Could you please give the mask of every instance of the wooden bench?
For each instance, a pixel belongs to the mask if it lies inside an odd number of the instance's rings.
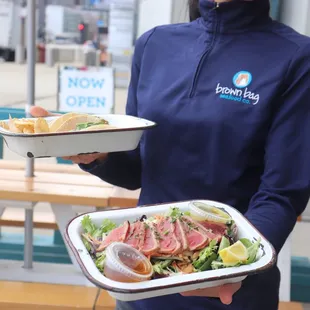
[[[303,310],[303,308],[301,304],[300,303],[290,302],[281,302],[279,305],[279,309],[277,310]]]
[[[82,310],[93,310],[98,296],[98,289],[91,287],[74,286],[31,283],[9,282],[0,282],[0,309],[7,310],[32,310],[36,309],[41,310],[73,310],[77,309]],[[113,308],[107,308],[105,309],[113,310]]]
[[[115,308],[116,303],[115,301],[106,291],[100,290],[96,303],[94,310],[114,310]]]

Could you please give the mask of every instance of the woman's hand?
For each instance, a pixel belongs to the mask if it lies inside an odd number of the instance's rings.
[[[63,159],[72,161],[73,163],[78,164],[89,164],[97,160],[98,162],[103,161],[107,158],[108,154],[104,153],[95,153],[91,154],[87,154],[72,156],[67,157],[63,157]],[[33,106],[30,110],[30,114],[34,117],[41,117],[56,116],[61,114],[54,114],[41,107],[37,106]]]
[[[54,114],[39,106],[32,106],[30,109],[30,114],[34,117],[45,117],[54,116],[58,116],[61,114]]]
[[[107,158],[108,154],[106,153],[95,153],[91,154],[87,154],[72,156],[67,157],[63,157],[64,160],[69,160],[76,164],[89,164],[95,161],[102,162]]]
[[[231,304],[233,299],[233,295],[240,289],[242,284],[241,283],[227,284],[222,286],[209,288],[198,290],[187,292],[181,293],[182,296],[191,297],[197,296],[200,297],[208,297],[219,298],[223,304],[227,305]]]

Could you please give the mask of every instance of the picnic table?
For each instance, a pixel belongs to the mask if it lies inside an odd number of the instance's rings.
[[[24,268],[32,269],[33,260],[33,230],[34,226],[33,215],[33,211],[37,203],[42,202],[49,203],[54,214],[56,223],[63,237],[67,223],[79,213],[89,212],[97,210],[106,210],[113,207],[122,208],[136,207],[139,191],[129,191],[122,189],[116,187],[103,181],[96,177],[82,171],[79,167],[72,165],[50,164],[35,163],[35,177],[25,177],[25,163],[20,161],[14,161],[0,160],[0,218],[7,207],[15,207],[25,209],[25,220],[24,224],[25,230]],[[74,265],[78,265],[68,245],[67,250]]]

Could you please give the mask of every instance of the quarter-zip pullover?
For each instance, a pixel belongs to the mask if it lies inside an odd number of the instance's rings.
[[[197,199],[211,199],[232,205],[243,213],[279,251],[295,225],[297,216],[305,209],[310,193],[310,84],[310,40],[284,25],[269,19],[269,0],[255,0],[250,2],[234,1],[217,5],[207,0],[200,0],[201,18],[190,23],[162,26],[147,32],[137,41],[132,70],[132,77],[128,96],[127,113],[155,121],[158,125],[155,129],[145,132],[138,149],[131,152],[111,153],[103,164],[80,165],[82,168],[110,183],[130,189],[142,188],[138,205]],[[248,277],[230,306],[223,306],[218,299],[174,295],[128,303],[135,310],[229,309],[240,310],[276,310],[278,301],[279,271],[275,268],[265,274]]]

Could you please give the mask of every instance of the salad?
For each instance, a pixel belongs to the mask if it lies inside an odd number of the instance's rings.
[[[206,218],[198,217],[190,212],[182,212],[177,208],[172,208],[165,214],[160,214],[149,217],[143,216],[132,223],[127,221],[120,226],[108,219],[103,220],[101,226],[96,226],[88,215],[83,217],[81,224],[83,228],[82,239],[85,246],[100,272],[104,273],[105,253],[108,246],[115,242],[122,242],[130,245],[141,252],[151,261],[153,268],[153,279],[184,274],[192,273],[251,264],[258,259],[258,252],[260,245],[260,240],[250,240],[245,238],[237,239],[237,227],[227,212],[221,221],[215,222]]]

